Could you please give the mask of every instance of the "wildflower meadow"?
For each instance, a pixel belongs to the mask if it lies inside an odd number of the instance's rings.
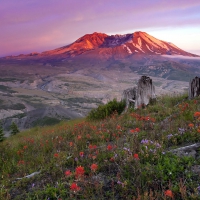
[[[179,95],[174,94],[173,96],[167,95],[159,97],[156,102],[138,110],[130,109],[125,113],[119,114],[117,111],[104,118],[98,119],[98,112],[96,109],[94,120],[91,113],[89,118],[74,120],[47,127],[36,127],[11,136],[0,143],[0,199],[5,200],[13,199],[18,200],[24,199],[31,200],[62,200],[73,199],[118,200],[122,199],[138,200],[155,199],[162,200],[172,199],[176,200],[187,199],[200,199],[200,163],[200,148],[196,150],[196,154],[182,155],[175,154],[171,150],[200,142],[200,97],[188,101],[187,94]]]

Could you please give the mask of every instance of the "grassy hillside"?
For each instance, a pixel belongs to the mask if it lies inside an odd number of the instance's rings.
[[[200,97],[193,100],[187,100],[187,95],[176,95],[172,97],[168,96],[159,97],[157,102],[143,109],[130,110],[125,114],[120,115],[114,114],[109,118],[99,121],[88,121],[84,119],[67,122],[63,122],[58,125],[48,127],[31,129],[9,138],[0,144],[0,164],[1,168],[0,173],[0,199],[19,199],[37,200],[46,199],[50,200],[81,199],[109,200],[128,199],[160,199],[200,199],[199,191],[200,187],[198,170],[192,169],[200,167],[200,158],[197,151],[196,157],[192,156],[178,156],[169,152],[170,149],[199,142],[200,140]]]

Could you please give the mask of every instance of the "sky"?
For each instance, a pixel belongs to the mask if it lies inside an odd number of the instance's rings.
[[[89,33],[98,32],[105,33],[109,35],[133,33],[136,31],[143,31],[159,39],[173,43],[180,48],[186,51],[200,55],[200,0],[0,0],[0,56],[17,55],[22,53],[41,52],[61,47],[70,44],[82,36]]]

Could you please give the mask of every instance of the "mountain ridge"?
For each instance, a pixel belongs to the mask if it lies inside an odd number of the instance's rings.
[[[145,32],[139,31],[135,31],[137,32],[122,35],[118,34],[114,35],[109,35],[102,33],[95,32],[91,34],[86,34],[76,40],[72,43],[68,45],[48,51],[45,51],[41,53],[32,53],[25,55],[19,55],[18,57],[36,56],[37,57],[47,57],[70,58],[75,57],[90,51],[96,51],[92,52],[92,56],[97,57],[101,57],[110,58],[114,56],[116,57],[123,58],[131,56],[144,55],[179,55],[193,57],[198,57],[200,56],[185,51],[181,49],[172,43],[160,40],[152,36]]]

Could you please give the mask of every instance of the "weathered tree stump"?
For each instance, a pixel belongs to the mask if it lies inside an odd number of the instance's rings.
[[[125,100],[126,104],[125,110],[126,112],[128,108],[133,106],[135,105],[136,93],[136,88],[129,88],[123,91],[123,95],[122,99]]]
[[[126,101],[126,107],[125,112],[130,106],[134,105],[134,108],[137,108],[141,106],[145,106],[145,105],[149,104],[150,100],[156,98],[155,92],[155,88],[152,82],[152,79],[146,76],[142,76],[139,80],[137,86],[138,87],[131,88],[124,90],[122,99]]]
[[[194,79],[190,81],[189,86],[189,99],[191,99],[200,95],[200,78],[199,77],[195,77]]]

